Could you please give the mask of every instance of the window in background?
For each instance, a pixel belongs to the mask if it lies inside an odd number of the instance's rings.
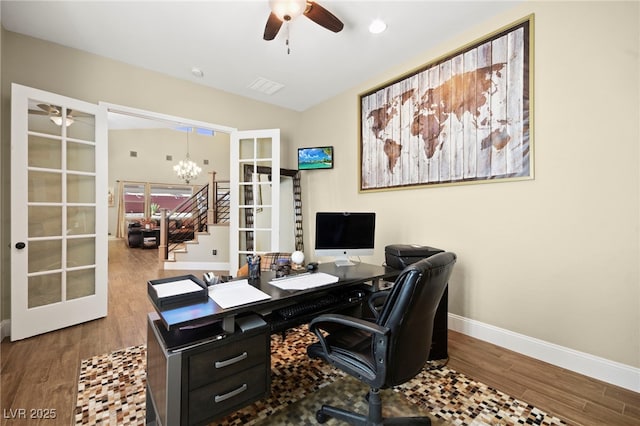
[[[123,198],[125,221],[128,222],[141,219],[144,217],[145,207],[145,198],[146,191],[145,184],[141,184],[125,183],[123,187]]]
[[[195,187],[188,185],[176,185],[142,182],[122,182],[122,197],[121,201],[123,207],[120,211],[118,221],[126,227],[130,223],[149,218],[154,219],[160,219],[160,208],[166,208],[170,211],[175,209],[186,200],[192,196]]]
[[[169,185],[151,184],[150,189],[150,216],[160,218],[159,209],[165,208],[172,212],[175,209],[192,196],[193,190],[192,186]]]

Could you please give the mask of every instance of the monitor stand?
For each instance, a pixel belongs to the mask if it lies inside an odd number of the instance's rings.
[[[352,262],[351,262],[349,258],[346,256],[342,256],[337,258],[334,260],[336,267],[353,266],[356,264]]]

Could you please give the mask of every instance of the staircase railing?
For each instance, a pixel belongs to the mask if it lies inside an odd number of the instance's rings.
[[[230,181],[215,181],[215,172],[209,172],[209,183],[203,187],[173,210],[161,209],[161,221],[159,252],[160,259],[165,260],[169,258],[169,254],[186,242],[195,239],[195,232],[207,232],[209,224],[230,223]],[[211,204],[210,200],[215,200]]]
[[[226,181],[214,181],[214,193],[215,197],[214,210],[214,216],[215,218],[213,223],[230,223],[230,181]]]
[[[165,247],[166,254],[164,258],[167,259],[169,254],[185,242],[195,239],[195,232],[207,232],[208,192],[208,185],[205,185],[193,195],[178,206],[177,208],[170,212],[165,212],[166,216],[162,218],[161,234],[166,237],[166,244],[162,245],[162,237],[161,240],[161,247]]]

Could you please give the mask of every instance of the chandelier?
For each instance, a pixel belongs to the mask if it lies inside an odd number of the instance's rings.
[[[197,164],[190,159],[189,148],[189,134],[191,131],[191,129],[187,129],[187,152],[185,160],[182,160],[177,164],[173,166],[174,171],[180,179],[184,180],[187,184],[196,178],[202,170]]]

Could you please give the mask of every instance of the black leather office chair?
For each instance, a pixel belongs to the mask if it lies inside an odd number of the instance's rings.
[[[307,352],[311,358],[321,358],[370,386],[368,401],[369,410],[368,416],[325,405],[316,414],[316,419],[322,424],[332,417],[356,425],[413,424],[431,424],[429,417],[416,417],[383,419],[379,390],[408,382],[421,371],[428,359],[432,338],[434,319],[437,307],[449,280],[456,258],[455,253],[443,252],[422,260],[405,268],[395,282],[379,312],[374,311],[377,318],[373,321],[336,314],[321,315],[311,321],[310,328],[318,337],[319,341],[309,346]]]

